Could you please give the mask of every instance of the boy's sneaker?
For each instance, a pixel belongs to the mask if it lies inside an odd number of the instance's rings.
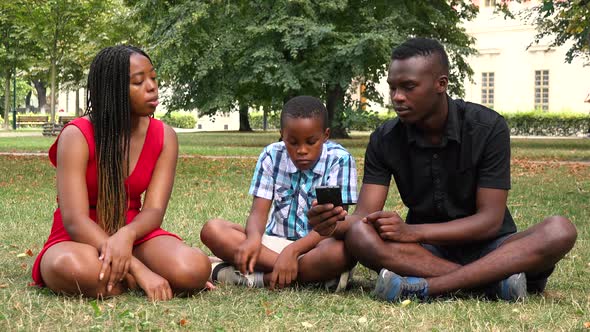
[[[527,282],[525,273],[517,273],[519,274],[514,274],[507,278],[495,284],[491,291],[491,297],[508,301],[515,301],[526,298],[527,294]]]
[[[428,294],[428,283],[425,278],[411,277],[402,277],[386,269],[382,269],[379,274],[374,292],[374,295],[379,298],[388,301],[395,301],[413,297],[420,299],[426,299]]]
[[[339,277],[324,282],[324,286],[327,291],[337,293],[346,290],[347,286],[349,282],[352,278],[352,274],[353,270],[351,268],[351,270],[343,272]]]
[[[230,264],[225,262],[216,262],[212,263],[211,282],[218,282],[233,285],[242,285],[246,286],[250,288],[257,287],[264,287],[263,282],[262,273],[258,272],[246,275],[243,275]]]

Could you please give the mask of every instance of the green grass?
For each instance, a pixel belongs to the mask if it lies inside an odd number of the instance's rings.
[[[255,290],[226,286],[185,299],[176,299],[162,303],[150,303],[138,292],[103,301],[57,296],[47,290],[29,287],[31,266],[50,230],[55,201],[55,171],[45,157],[0,156],[0,224],[4,230],[0,234],[0,330],[206,330],[409,330],[447,331],[532,330],[584,330],[584,322],[590,321],[590,287],[588,281],[590,270],[590,208],[590,167],[577,164],[541,164],[528,161],[526,157],[514,161],[512,169],[513,179],[508,205],[520,229],[525,228],[550,215],[559,214],[566,215],[577,225],[579,234],[576,246],[557,267],[544,296],[532,296],[522,303],[495,302],[471,298],[447,298],[425,303],[412,302],[408,307],[376,301],[369,296],[377,274],[358,267],[352,288],[343,294],[332,294],[316,289],[304,288],[279,291]],[[207,219],[218,217],[244,223],[251,200],[247,192],[256,158],[195,158],[180,158],[174,190],[164,224],[165,228],[182,236],[188,244],[207,250],[199,241],[199,230]],[[256,156],[263,145],[276,140],[276,132],[267,134],[180,134],[182,153],[199,153],[191,151],[221,152],[231,146],[236,155]],[[572,156],[589,155],[588,140],[533,142],[519,140],[516,144],[523,149],[517,156],[536,156],[538,151],[545,150],[546,159],[575,160]],[[397,192],[393,188],[386,208],[402,210]],[[343,143],[361,151],[367,135]],[[2,148],[11,146],[7,140],[0,139]],[[29,249],[34,253],[33,257],[21,255]],[[572,149],[576,151],[571,155],[564,152]]]
[[[258,156],[262,148],[268,144],[278,141],[280,135],[277,130],[267,132],[244,133],[236,132],[186,133],[179,133],[180,153],[185,154],[207,156]],[[590,161],[590,139],[586,138],[568,139],[561,138],[551,139],[530,139],[516,138],[511,140],[512,150],[512,157],[516,159],[583,161]],[[23,137],[0,137],[0,152],[46,152],[55,139],[54,137],[27,136]],[[354,132],[351,139],[334,139],[344,146],[357,158],[362,158],[369,138],[369,132]]]

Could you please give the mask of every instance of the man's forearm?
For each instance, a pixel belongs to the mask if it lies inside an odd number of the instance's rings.
[[[408,227],[418,234],[419,242],[437,245],[456,244],[473,242],[485,240],[493,238],[498,232],[502,224],[502,220],[496,218],[492,218],[483,214],[476,214],[471,216],[446,222],[437,223],[419,224],[408,225]]]

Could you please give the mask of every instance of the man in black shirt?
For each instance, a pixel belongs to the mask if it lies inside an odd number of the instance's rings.
[[[523,299],[527,292],[541,292],[556,263],[573,247],[577,235],[575,227],[566,217],[553,216],[524,231],[517,233],[515,224],[506,205],[510,183],[510,136],[506,122],[498,113],[480,105],[452,99],[447,96],[448,74],[448,57],[441,44],[431,39],[413,38],[394,49],[388,75],[391,99],[398,117],[385,123],[372,134],[366,151],[364,176],[355,213],[347,217],[344,210],[331,210],[331,205],[315,205],[308,213],[310,223],[320,235],[345,238],[347,250],[362,264],[379,272],[375,293],[380,298],[391,301],[414,296],[425,298],[461,289],[483,288],[488,295],[507,300]],[[392,175],[398,188],[402,201],[409,209],[405,223],[394,211],[383,211]]]

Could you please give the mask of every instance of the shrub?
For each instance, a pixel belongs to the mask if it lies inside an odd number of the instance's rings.
[[[263,112],[249,112],[249,120],[251,128],[260,130],[264,129],[263,122]],[[280,112],[268,112],[267,117],[267,129],[280,129]]]
[[[567,112],[555,112],[529,111],[527,112],[501,112],[507,123],[511,131],[511,135],[536,136],[582,136],[590,133],[590,114]],[[387,120],[395,118],[396,116],[395,112],[381,113],[346,107],[344,112],[340,115],[337,121],[341,121],[348,130],[363,131],[372,131]],[[249,113],[250,124],[253,129],[262,129],[262,113]],[[280,113],[269,113],[268,120],[268,129],[278,129],[280,125],[279,120]]]
[[[197,122],[195,118],[192,114],[188,113],[174,112],[170,112],[160,117],[163,122],[175,128],[191,129],[195,127]]]
[[[590,127],[590,114],[567,112],[554,112],[554,113],[538,111],[530,111],[528,112],[516,112],[512,113],[504,112],[502,114],[506,120],[511,131],[511,135],[555,136],[580,136],[589,133]]]

